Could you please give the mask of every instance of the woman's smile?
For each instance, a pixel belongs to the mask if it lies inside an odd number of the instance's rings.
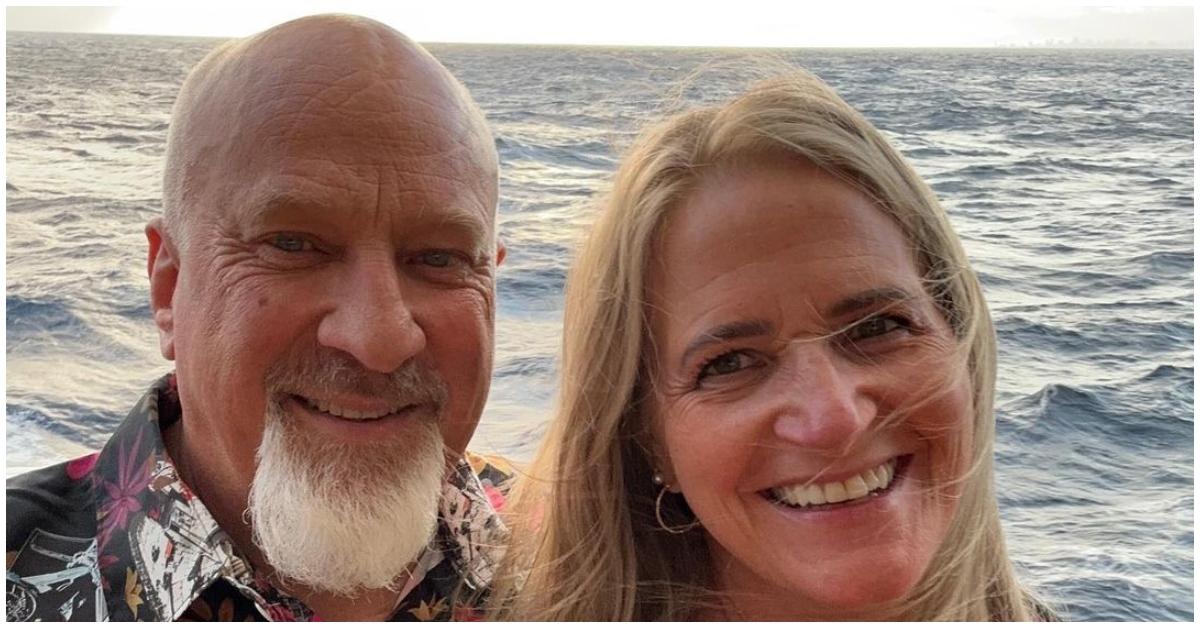
[[[811,480],[783,484],[759,493],[762,497],[789,509],[805,512],[824,512],[859,505],[887,494],[900,479],[904,468],[900,464],[906,464],[910,457],[892,458],[878,465],[855,472],[840,480]],[[827,474],[832,477],[839,474]]]

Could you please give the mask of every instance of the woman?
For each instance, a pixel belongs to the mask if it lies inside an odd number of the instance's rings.
[[[511,503],[515,538],[493,596],[497,618],[532,620],[814,619],[1029,620],[1046,615],[1017,581],[1005,551],[993,486],[995,338],[980,286],[936,198],[905,161],[869,123],[812,74],[798,74],[761,83],[728,104],[683,113],[642,134],[618,170],[612,191],[571,272],[567,287],[560,407],[543,446]]]

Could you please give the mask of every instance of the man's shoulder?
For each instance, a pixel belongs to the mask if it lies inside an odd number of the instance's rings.
[[[89,455],[25,473],[6,479],[6,505],[7,553],[19,550],[37,529],[47,533],[74,537],[94,537],[96,530],[96,514],[90,472],[97,454]]]
[[[8,478],[6,482],[6,578],[7,584],[6,619],[10,621],[48,620],[61,621],[73,619],[94,621],[106,617],[99,579],[96,531],[96,511],[90,474],[95,458],[94,454]]]

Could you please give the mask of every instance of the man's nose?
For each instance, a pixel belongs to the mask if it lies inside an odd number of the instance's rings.
[[[871,392],[862,366],[836,355],[834,349],[820,342],[814,342],[810,345],[799,348],[787,359],[776,383],[780,400],[773,418],[773,432],[778,439],[809,449],[838,453],[851,446],[871,425],[878,411],[878,405]]]
[[[338,300],[334,308],[321,319],[318,330],[318,341],[324,346],[340,350],[354,357],[364,367],[375,372],[390,373],[424,350],[426,340],[424,332],[415,320],[403,293],[402,284],[393,259],[385,255],[379,255],[374,259],[359,259],[340,280],[336,290]]]

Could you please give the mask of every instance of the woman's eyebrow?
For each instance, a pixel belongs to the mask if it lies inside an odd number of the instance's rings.
[[[688,345],[683,354],[680,361],[681,368],[685,366],[692,355],[705,347],[725,341],[741,338],[769,335],[774,334],[774,327],[770,322],[762,319],[738,321],[719,324],[706,330]]]
[[[838,318],[856,312],[883,305],[902,302],[913,299],[912,295],[899,287],[889,286],[864,291],[841,300],[827,309],[826,314],[829,318]]]
[[[725,341],[742,338],[770,335],[774,333],[774,326],[769,321],[762,319],[753,319],[718,324],[704,331],[686,347],[680,361],[681,367],[685,367],[692,355],[708,346]],[[838,301],[827,310],[828,317],[838,317],[866,309],[892,303],[902,302],[914,298],[908,292],[898,287],[888,286],[864,291]]]

